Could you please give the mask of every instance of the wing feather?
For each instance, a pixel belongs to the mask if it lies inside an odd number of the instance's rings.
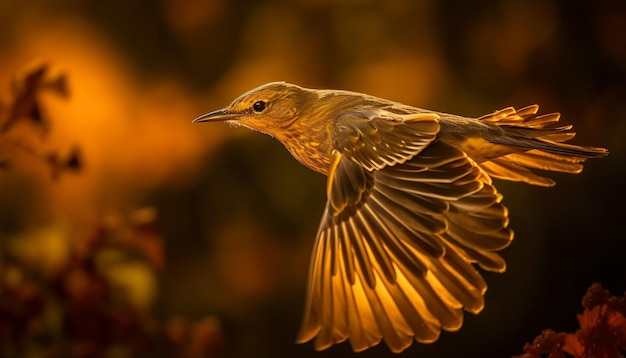
[[[338,130],[345,135],[343,140],[335,140],[335,157],[329,173],[329,196],[313,253],[304,320],[297,342],[304,342],[315,338],[314,348],[321,350],[348,339],[354,351],[360,351],[384,341],[393,352],[401,352],[414,341],[431,342],[437,339],[442,329],[451,331],[459,329],[463,320],[463,309],[477,314],[484,305],[485,281],[472,264],[496,271],[504,269],[504,261],[494,252],[508,245],[512,238],[508,225],[506,208],[500,204],[501,197],[492,185],[488,174],[462,152],[436,139],[438,127],[436,117],[388,118],[389,113],[371,112],[341,118]]]
[[[363,207],[363,214],[368,221],[377,226],[381,233],[380,237],[384,237],[389,238],[390,244],[385,247],[394,258],[396,263],[401,263],[407,268],[416,274],[421,272],[425,273],[428,269],[425,262],[423,261],[411,251],[408,236],[403,236],[396,231],[395,234],[390,223],[386,222],[378,215],[376,210],[371,208],[372,206],[370,202]]]
[[[305,319],[313,322],[304,322],[299,341],[305,341],[317,336],[315,346],[319,350],[348,339],[355,351],[363,350],[383,340],[393,352],[400,352],[414,341],[431,342],[437,339],[441,330],[458,330],[462,323],[464,309],[477,314],[484,305],[485,282],[471,263],[475,262],[489,269],[501,271],[503,260],[493,251],[508,245],[512,237],[507,228],[506,209],[500,205],[500,195],[483,179],[487,178],[468,157],[461,166],[460,159],[433,161],[430,155],[425,161],[442,164],[432,169],[444,174],[450,168],[447,186],[440,182],[441,174],[430,175],[429,170],[423,171],[436,182],[420,181],[431,188],[421,196],[421,191],[413,190],[415,180],[405,177],[405,173],[421,165],[419,156],[400,164],[377,171],[369,172],[350,158],[342,156],[329,180],[357,183],[352,192],[344,191],[337,193],[332,189],[316,245],[324,247],[313,251],[318,255],[326,255],[330,260],[313,258],[312,265],[324,264],[321,270],[311,269],[311,281],[321,281],[322,285],[310,284],[308,290],[323,290],[308,293]],[[444,143],[436,142],[423,151],[427,152],[449,152]],[[348,188],[343,184],[332,184],[331,188]],[[459,168],[465,168],[467,173],[460,175]],[[335,198],[342,201],[341,205],[334,205]],[[402,173],[400,177],[392,176],[395,172]]]
[[[384,110],[385,109],[357,111],[345,114],[336,119],[333,147],[370,171],[401,163],[413,157],[434,140],[439,130],[438,115],[431,113],[414,114],[402,116],[398,116]]]

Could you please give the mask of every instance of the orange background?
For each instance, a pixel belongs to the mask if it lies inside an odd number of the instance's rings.
[[[301,316],[309,256],[325,200],[325,178],[299,165],[280,144],[267,137],[223,124],[190,124],[196,116],[225,106],[240,93],[266,82],[282,80],[309,87],[345,89],[368,93],[424,108],[475,117],[505,107],[539,103],[541,113],[562,112],[562,122],[573,125],[578,133],[574,143],[606,147],[611,153],[608,158],[589,161],[582,175],[550,175],[558,181],[556,188],[538,188],[516,183],[497,183],[509,209],[516,240],[502,253],[509,265],[506,274],[484,273],[489,285],[485,310],[477,316],[468,315],[460,332],[443,334],[435,344],[413,346],[401,356],[512,356],[545,328],[574,331],[582,295],[590,284],[598,281],[618,295],[626,290],[625,242],[626,156],[626,7],[621,1],[500,1],[487,3],[419,1],[279,1],[173,0],[113,3],[68,0],[16,2],[0,0],[0,99],[5,106],[13,99],[9,84],[34,61],[49,63],[51,73],[65,73],[70,94],[67,100],[46,92],[39,97],[51,130],[44,136],[30,124],[22,124],[10,134],[38,148],[66,153],[74,144],[80,149],[84,164],[81,170],[52,178],[46,165],[0,143],[0,155],[10,158],[11,167],[0,172],[0,275],[7,288],[28,283],[45,298],[50,276],[76,288],[88,284],[65,272],[78,246],[98,228],[108,228],[116,239],[94,255],[98,273],[107,284],[106,303],[124,301],[138,317],[150,338],[140,354],[168,356],[177,349],[161,349],[157,331],[187,331],[182,356],[265,357],[275,356],[328,357],[351,355],[347,343],[318,354],[310,345],[293,344]],[[39,323],[58,333],[58,341],[71,346],[73,337],[64,335],[61,321],[47,316]],[[103,344],[94,353],[135,354],[133,349]],[[152,224],[147,238],[137,239],[136,222]],[[358,356],[391,356],[384,344]],[[28,328],[22,335],[42,351],[50,353]],[[203,350],[192,335],[213,338]],[[44,313],[51,304],[43,298]]]

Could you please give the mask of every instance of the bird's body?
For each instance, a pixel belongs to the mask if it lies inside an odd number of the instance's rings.
[[[517,110],[509,108],[478,118],[470,118],[425,110],[356,92],[308,89],[282,82],[273,82],[246,92],[225,108],[200,117],[196,121],[226,120],[270,135],[281,141],[298,161],[311,169],[328,176],[328,200],[317,237],[312,258],[304,320],[297,342],[305,342],[315,338],[316,350],[349,339],[354,351],[362,351],[384,340],[392,351],[400,353],[414,341],[431,342],[437,339],[441,329],[452,331],[461,327],[464,309],[477,314],[482,308],[486,284],[472,264],[476,263],[485,270],[503,272],[506,264],[496,252],[509,244],[514,235],[508,227],[508,214],[492,181],[492,177],[551,187],[554,182],[535,173],[531,169],[578,173],[585,159],[607,155],[606,149],[562,144],[574,136],[570,126],[550,128],[559,118],[559,114],[537,115],[538,105]]]

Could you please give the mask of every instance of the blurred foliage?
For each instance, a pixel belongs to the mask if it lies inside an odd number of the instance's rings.
[[[162,238],[156,233],[154,225],[155,211],[147,207],[132,214],[128,220],[118,216],[109,216],[85,236],[75,236],[62,227],[45,227],[7,239],[5,249],[1,252],[0,303],[0,352],[3,357],[89,357],[102,356],[121,357],[158,355],[188,357],[204,357],[216,351],[222,343],[219,320],[211,315],[192,323],[176,314],[160,323],[149,313],[156,294],[155,275],[165,267]]]
[[[626,352],[626,294],[621,297],[611,296],[608,290],[604,290],[600,284],[596,283],[590,286],[582,301],[584,309],[583,313],[577,316],[581,328],[575,333],[557,333],[552,330],[546,330],[531,343],[527,343],[524,347],[525,354],[515,357],[520,358],[537,358],[546,357],[557,358],[574,357],[578,358],[593,357],[623,357]]]
[[[2,238],[0,249],[0,354],[4,357],[83,357],[106,356],[124,357],[163,354],[158,348],[167,350],[166,356],[204,357],[219,348],[222,339],[217,318],[210,316],[191,323],[179,316],[174,316],[160,324],[150,313],[156,293],[156,274],[165,268],[165,254],[162,239],[155,228],[156,212],[152,207],[132,212],[129,218],[118,215],[109,215],[101,220],[85,234],[73,232],[59,223],[36,227]],[[2,147],[8,164],[15,149],[31,155],[52,168],[53,178],[57,178],[61,171],[81,169],[81,161],[76,148],[64,159],[53,150],[43,154],[32,144],[14,139],[12,134],[19,121],[30,121],[32,130],[48,131],[52,124],[44,115],[38,96],[41,91],[49,90],[65,97],[69,95],[64,75],[48,78],[48,65],[39,64],[16,79],[13,85],[14,99],[2,117]]]
[[[626,169],[626,7],[624,1],[506,0],[491,2],[436,1],[320,0],[279,1],[175,0],[118,2],[63,0],[4,1],[0,1],[0,285],[0,356],[171,356],[194,357],[344,356],[352,354],[345,343],[319,354],[309,345],[293,344],[301,316],[309,255],[325,199],[325,178],[299,165],[273,139],[223,125],[191,125],[193,117],[224,106],[244,91],[268,81],[285,80],[309,87],[350,89],[426,108],[476,117],[503,107],[540,103],[542,113],[561,111],[564,124],[573,124],[579,134],[576,143],[608,147],[610,157],[588,163],[584,172],[578,176],[554,175],[558,187],[547,189],[499,182],[517,239],[504,252],[509,271],[501,275],[486,274],[489,290],[485,309],[479,316],[467,316],[461,331],[444,335],[433,345],[413,345],[403,356],[511,356],[545,326],[558,331],[574,331],[578,297],[594,281],[614,291],[626,290],[624,259],[626,232],[623,228]],[[361,358],[390,354],[383,345],[363,353]]]
[[[54,178],[65,170],[78,170],[81,166],[80,152],[75,146],[63,157],[56,151],[44,151],[40,148],[41,140],[36,143],[29,142],[29,132],[25,136],[20,125],[22,121],[30,122],[31,127],[30,131],[39,130],[42,136],[46,135],[49,130],[49,120],[42,111],[41,105],[38,98],[41,91],[51,92],[64,98],[68,97],[68,90],[65,76],[61,74],[50,75],[46,64],[34,64],[32,68],[25,69],[21,75],[14,79],[11,87],[13,98],[10,104],[0,103],[0,134],[2,138],[0,145],[0,168],[7,169],[11,164],[11,156],[15,155],[14,152],[19,151],[23,154],[29,154],[51,167]]]

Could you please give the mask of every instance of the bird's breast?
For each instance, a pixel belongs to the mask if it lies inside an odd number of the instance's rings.
[[[331,153],[332,148],[326,131],[317,131],[313,128],[306,130],[295,130],[292,127],[292,131],[275,136],[286,148],[292,155],[297,160],[306,167],[322,174],[327,175],[330,164]]]

